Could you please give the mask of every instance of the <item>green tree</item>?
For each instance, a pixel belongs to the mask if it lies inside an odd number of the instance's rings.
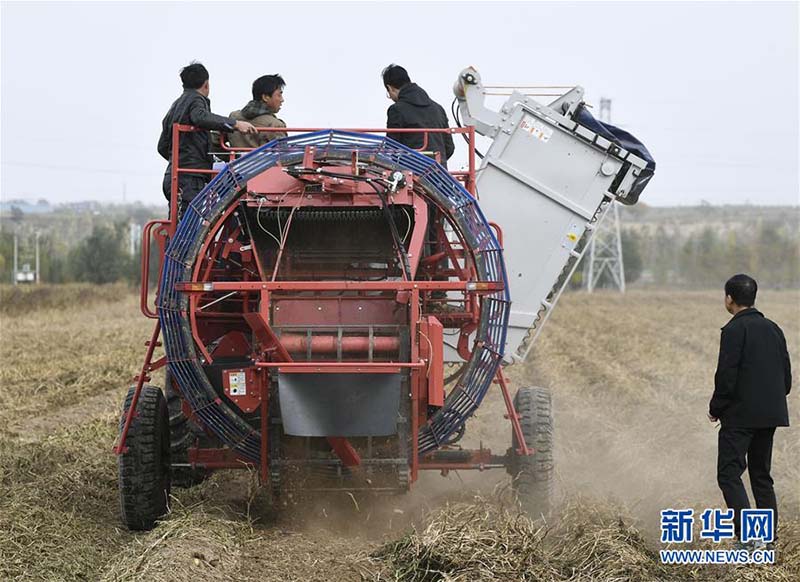
[[[79,243],[70,255],[70,264],[75,280],[101,284],[116,282],[126,277],[130,272],[130,259],[124,251],[123,244],[125,233],[125,224],[118,224],[113,227],[98,225],[94,227],[90,236]]]
[[[0,284],[5,283],[9,283],[12,281],[13,259],[13,233],[8,231],[0,232],[0,258],[3,258],[0,261]]]
[[[648,257],[648,263],[652,271],[654,284],[661,285],[674,284],[678,267],[679,243],[677,237],[673,234],[669,234],[662,224],[658,226],[650,244],[651,251]]]
[[[623,229],[621,233],[621,244],[626,284],[634,283],[640,279],[643,269],[643,260],[641,251],[642,241],[642,237],[633,229]]]

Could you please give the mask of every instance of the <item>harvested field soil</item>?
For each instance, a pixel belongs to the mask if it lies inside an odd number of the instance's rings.
[[[15,316],[34,311],[71,308],[77,305],[94,305],[119,301],[120,297],[130,294],[130,288],[124,284],[102,285],[85,284],[55,285],[0,285],[0,313]]]
[[[800,443],[794,427],[777,431],[772,468],[782,509],[777,566],[681,567],[659,564],[658,511],[668,507],[716,508],[724,504],[715,483],[716,428],[704,418],[718,349],[719,328],[727,319],[718,293],[636,291],[626,294],[565,295],[540,338],[530,362],[509,369],[514,385],[540,385],[552,388],[555,412],[558,510],[547,524],[520,517],[509,500],[504,473],[424,475],[408,496],[368,498],[343,494],[274,506],[246,472],[219,473],[196,488],[174,491],[170,516],[151,532],[136,535],[123,529],[118,516],[116,460],[111,452],[119,410],[128,383],[138,370],[152,323],[138,313],[138,300],[120,287],[81,292],[68,287],[38,292],[45,298],[35,305],[1,294],[0,398],[0,580],[282,581],[287,580],[542,580],[676,580],[787,581],[800,579]],[[499,394],[492,392],[469,424],[464,445],[485,445],[502,452],[510,445],[510,434]],[[758,306],[784,328],[794,361],[800,363],[800,292],[761,292]],[[800,407],[794,394],[789,401],[794,426],[800,425]]]

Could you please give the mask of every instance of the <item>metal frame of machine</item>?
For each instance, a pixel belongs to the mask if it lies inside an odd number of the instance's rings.
[[[275,334],[270,324],[270,301],[273,294],[283,292],[314,292],[351,291],[360,293],[391,292],[408,305],[411,313],[423,312],[433,292],[462,294],[463,309],[437,314],[446,326],[461,329],[458,350],[464,359],[470,360],[470,336],[481,323],[479,304],[489,295],[505,292],[503,281],[476,281],[474,270],[465,258],[466,247],[442,238],[442,251],[434,257],[413,257],[415,268],[429,268],[431,279],[442,279],[437,270],[447,256],[453,265],[465,265],[446,274],[453,280],[413,280],[378,282],[326,281],[213,281],[217,275],[205,260],[205,269],[197,262],[191,282],[170,282],[174,291],[188,296],[188,316],[194,325],[193,338],[200,349],[202,362],[210,362],[214,359],[196,333],[199,316],[211,323],[223,324],[232,314],[199,310],[221,301],[213,293],[222,293],[222,299],[233,294],[246,294],[259,297],[258,306],[244,316],[266,352],[272,352],[275,361],[260,361],[243,377],[253,385],[246,400],[231,395],[226,375],[226,393],[244,412],[260,408],[261,422],[259,456],[257,460],[238,451],[233,447],[204,449],[197,446],[189,451],[190,466],[208,469],[258,467],[262,482],[269,481],[268,436],[269,402],[268,375],[261,373],[273,369],[279,374],[381,374],[409,370],[411,408],[409,485],[417,479],[419,470],[451,470],[500,468],[508,465],[508,455],[499,456],[484,448],[475,451],[447,450],[448,433],[437,434],[427,415],[426,407],[444,403],[443,358],[441,340],[442,321],[430,314],[411,322],[409,361],[372,362],[293,361],[284,344],[308,346],[310,355],[316,338],[294,336],[282,338]],[[168,241],[179,233],[179,222],[175,219],[150,221],[143,230],[141,309],[146,318],[157,318],[158,314],[148,306],[148,279],[151,238],[155,235],[162,266],[165,259]],[[150,379],[149,373],[167,364],[168,356],[153,361],[153,353],[163,329],[159,320],[155,326],[140,374],[136,378],[136,388],[115,452],[125,452],[125,442],[141,387]],[[528,455],[532,453],[526,445],[508,390],[508,384],[499,364],[502,353],[497,345],[492,352],[486,344],[496,369],[486,381],[497,383],[501,389],[518,447],[517,454]],[[474,196],[475,188],[475,167],[474,128],[399,130],[425,134],[443,132],[466,135],[469,143],[469,167],[467,171],[450,173]],[[198,256],[224,257],[247,246],[229,231],[221,235],[207,235]],[[344,467],[357,467],[363,461],[345,438],[334,437],[327,439]],[[171,216],[177,217],[177,175],[185,170],[173,158]],[[302,145],[303,169],[317,167],[314,157],[318,145]],[[173,129],[173,151],[178,152],[177,144],[182,132],[196,131],[193,127],[176,125]],[[368,196],[370,188],[362,187],[360,193],[344,187],[344,196]],[[319,130],[306,128],[287,128],[285,132],[318,134]],[[356,176],[359,172],[357,157],[353,156],[348,169]],[[475,409],[484,394],[467,395]],[[420,455],[420,427],[427,428],[427,440],[423,429],[424,451]],[[197,407],[185,406],[188,416],[197,419]],[[386,132],[382,129],[352,130],[361,134]],[[368,155],[371,143],[364,142],[359,155]],[[262,206],[262,200],[248,199],[245,204]],[[395,193],[395,203],[404,203],[403,193]],[[282,198],[280,202],[291,208],[294,200]],[[225,215],[233,213],[239,206],[230,204]],[[437,329],[439,342],[431,342],[430,338]],[[167,291],[163,280],[159,290],[162,297]],[[333,182],[343,182],[344,178],[326,176]],[[374,142],[385,149],[386,138]],[[229,148],[233,164],[234,152],[248,152]],[[322,131],[324,140],[335,134]],[[423,235],[423,229],[415,229],[415,236]],[[502,239],[499,226],[492,226]],[[330,200],[322,200],[319,205],[331,204]],[[412,189],[404,197],[413,199]],[[501,250],[498,244],[493,250],[499,255]],[[462,418],[450,433],[463,424]],[[338,345],[339,356],[343,348],[340,341]],[[338,349],[334,342],[327,349]],[[367,346],[371,357],[374,346]]]
[[[406,491],[421,471],[506,468],[538,504],[547,504],[552,480],[552,422],[549,393],[537,388],[521,388],[513,402],[502,366],[524,359],[574,270],[597,223],[615,200],[634,204],[653,172],[654,162],[639,141],[611,141],[578,121],[584,91],[576,86],[547,106],[514,91],[498,113],[484,107],[485,89],[476,70],[467,67],[453,87],[465,128],[389,130],[423,134],[423,151],[432,133],[462,134],[468,143],[467,171],[449,172],[433,159],[383,136],[387,129],[325,130],[306,128],[259,129],[290,134],[254,150],[220,147],[230,161],[214,171],[178,168],[179,136],[196,128],[174,125],[170,219],[150,221],[143,230],[141,312],[156,322],[140,372],[126,400],[116,452],[124,463],[140,397],[152,371],[167,366],[170,387],[180,395],[184,417],[203,430],[193,434],[185,459],[171,466],[186,469],[253,468],[278,494],[283,488]],[[502,456],[485,449],[465,450],[455,444],[492,383],[499,385],[512,429],[512,445]],[[183,172],[212,174],[211,181],[178,219],[178,175]],[[157,242],[161,268],[155,311],[148,296],[152,238]],[[494,140],[476,170],[476,132]],[[292,481],[293,472],[305,469],[325,479]],[[447,362],[459,362],[458,372],[444,379]],[[153,358],[162,337],[165,357]],[[645,160],[620,146],[629,143]],[[512,280],[516,299],[512,310],[510,290]],[[150,527],[157,512],[140,523]],[[455,346],[444,340],[457,335]]]

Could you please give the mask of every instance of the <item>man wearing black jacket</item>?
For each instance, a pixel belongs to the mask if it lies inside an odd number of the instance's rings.
[[[382,78],[388,96],[395,103],[387,110],[387,128],[435,128],[444,129],[450,127],[447,115],[441,105],[432,100],[422,88],[411,82],[407,71],[401,66],[391,64],[382,71]],[[394,132],[386,132],[389,137],[412,149],[420,149],[425,147],[425,151],[439,152],[439,162],[447,168],[447,161],[454,153],[454,145],[452,135],[448,133],[429,133],[426,146],[424,133]]]
[[[181,96],[173,103],[162,122],[162,130],[158,143],[158,153],[169,162],[163,181],[163,192],[166,198],[170,200],[171,182],[172,129],[174,123],[190,125],[203,129],[204,131],[180,134],[179,167],[185,168],[211,170],[213,164],[210,152],[210,135],[208,130],[230,131],[235,130],[245,133],[256,133],[255,126],[245,121],[240,121],[211,113],[209,95],[209,73],[201,63],[193,62],[181,70],[180,76],[184,90]],[[210,174],[198,173],[180,173],[178,177],[178,185],[180,193],[180,206],[182,211],[204,187],[210,178]]]
[[[773,438],[777,426],[789,426],[787,397],[791,389],[791,365],[784,334],[778,326],[753,307],[757,291],[757,281],[746,275],[740,274],[732,277],[725,283],[725,305],[732,318],[722,329],[718,366],[715,376],[715,389],[709,407],[709,419],[713,422],[720,421],[717,478],[728,508],[735,509],[734,521],[737,538],[740,534],[740,510],[750,507],[747,493],[740,478],[747,467],[757,508],[773,508],[775,529],[777,533],[777,503],[770,472]]]

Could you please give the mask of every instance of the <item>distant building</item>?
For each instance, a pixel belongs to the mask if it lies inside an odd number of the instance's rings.
[[[16,273],[16,279],[17,283],[34,283],[36,279],[36,273],[31,269],[31,265],[28,263],[22,264],[22,269]]]
[[[90,212],[96,215],[100,215],[106,205],[96,201],[82,201],[78,202],[64,203],[59,205],[59,209],[70,211],[76,213]]]
[[[47,200],[41,199],[35,202],[19,199],[17,199],[0,201],[0,214],[9,215],[13,212],[12,208],[16,208],[24,214],[44,214],[53,212],[53,208]]]

